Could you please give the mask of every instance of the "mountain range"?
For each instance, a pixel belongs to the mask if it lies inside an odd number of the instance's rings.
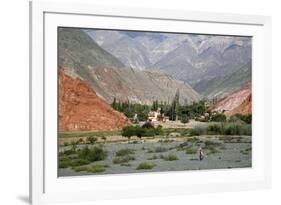
[[[188,34],[149,32],[138,32],[89,29],[85,31],[98,45],[121,61],[125,66],[140,70],[146,70],[161,71],[170,75],[176,79],[183,81],[191,85],[198,92],[202,95],[211,98],[214,96],[219,97],[223,97],[229,94],[234,90],[239,88],[243,83],[251,81],[251,57],[252,53],[250,37],[236,36],[207,35],[193,34]],[[233,82],[228,85],[226,80],[231,79],[234,74]]]
[[[135,103],[150,104],[155,100],[166,102],[171,102],[174,97],[178,89],[180,93],[180,102],[187,103],[200,100],[200,95],[186,82],[176,79],[167,73],[155,70],[150,70],[136,69],[123,63],[118,57],[98,45],[104,38],[94,41],[87,30],[72,28],[59,28],[58,42],[59,44],[59,51],[58,66],[63,69],[66,74],[73,78],[79,78],[85,81],[90,85],[97,95],[105,100],[109,103],[112,103],[115,97],[119,101],[130,101]],[[110,38],[111,41],[120,40],[120,44],[116,44],[116,50],[122,43],[122,36],[117,33],[111,33],[112,38]],[[111,43],[109,41],[105,43]]]

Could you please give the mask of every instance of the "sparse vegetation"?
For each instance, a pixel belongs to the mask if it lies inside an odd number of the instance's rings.
[[[153,169],[156,165],[156,164],[145,162],[141,162],[143,163],[140,163],[136,169],[139,170],[149,169]]]
[[[160,158],[158,156],[154,154],[153,156],[148,158],[147,160],[155,160]]]
[[[157,153],[164,152],[168,151],[168,148],[160,146],[158,147],[151,148],[146,152],[151,153]]]
[[[171,153],[167,155],[161,155],[160,158],[166,161],[171,161],[178,160],[178,159],[177,155]]]
[[[108,166],[107,165],[99,164],[95,164],[93,165],[88,166],[84,166],[74,167],[73,169],[78,172],[84,171],[93,173],[97,173],[104,172]]]
[[[188,147],[185,149],[185,153],[188,154],[196,154],[197,152],[198,151],[194,148],[192,147]]]
[[[115,157],[112,162],[115,164],[127,163],[132,160],[135,160],[135,157],[130,155],[125,155],[127,156]]]
[[[123,156],[130,155],[135,153],[133,149],[124,148],[126,149],[121,149],[118,151],[117,151],[115,155],[118,156]]]

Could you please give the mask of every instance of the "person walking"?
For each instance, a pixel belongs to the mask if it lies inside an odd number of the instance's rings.
[[[198,152],[199,160],[202,161],[204,157],[204,153],[202,148],[200,147],[199,146]]]

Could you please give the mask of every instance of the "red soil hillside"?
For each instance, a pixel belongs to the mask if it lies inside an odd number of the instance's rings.
[[[209,108],[214,111],[222,112],[224,111],[225,116],[230,116],[238,113],[246,115],[247,114],[251,114],[252,112],[252,90],[250,82],[237,91],[226,97],[220,100],[216,103],[210,106]]]
[[[121,128],[129,123],[129,122],[125,115],[115,110],[102,99],[96,95],[95,91],[88,84],[82,80],[78,78],[72,78],[65,74],[63,69],[59,69],[59,131],[70,131],[93,130],[101,131],[110,130],[116,130]]]

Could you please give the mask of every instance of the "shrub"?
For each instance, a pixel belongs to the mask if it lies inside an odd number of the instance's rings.
[[[134,136],[135,134],[138,138],[142,139],[140,138],[145,135],[145,130],[142,128],[138,126],[137,126],[135,127],[134,128]]]
[[[185,124],[189,122],[189,119],[187,115],[183,115],[181,118],[181,122]]]
[[[77,166],[86,165],[90,163],[90,161],[86,159],[74,159],[73,161],[72,159],[71,166],[73,167]]]
[[[121,133],[123,137],[127,137],[129,141],[131,137],[135,135],[135,130],[134,126],[125,126],[122,130],[122,132]]]
[[[138,170],[147,169],[151,169],[155,167],[156,165],[152,163],[145,162],[141,162],[143,163],[140,163],[136,169]]]
[[[221,124],[222,125],[216,124],[212,124],[208,126],[207,131],[208,129],[208,134],[222,134],[223,132],[223,125]]]
[[[189,136],[199,136],[200,134],[200,132],[196,129],[190,129]]]
[[[196,154],[197,152],[198,151],[194,148],[192,147],[188,147],[185,149],[185,153],[188,154]]]
[[[221,153],[220,152],[220,151],[213,146],[209,146],[208,148],[205,148],[209,150],[209,154]]]
[[[251,114],[247,115],[243,115],[238,113],[234,115],[229,118],[229,121],[232,122],[242,121],[248,124],[251,124],[252,120],[252,116]]]
[[[95,165],[88,166],[84,166],[74,167],[73,169],[77,172],[85,171],[89,172],[96,173],[104,172],[108,166],[106,165],[99,164],[95,164]]]
[[[71,155],[76,153],[76,151],[72,149],[68,150],[66,150],[62,153],[65,155]]]
[[[68,142],[64,142],[63,145],[65,146],[69,146],[69,143]]]
[[[90,137],[87,137],[87,141],[91,144],[94,144],[97,140],[97,138],[92,136],[88,136]]]
[[[159,125],[153,130],[155,131],[155,135],[163,135],[164,133],[162,129],[162,127],[163,126]]]
[[[177,155],[173,154],[169,153],[171,154],[165,155],[161,155],[160,158],[165,160],[166,161],[171,161],[178,160],[178,159]]]
[[[60,158],[59,161],[59,168],[66,168],[71,166],[71,159],[67,158]]]
[[[154,128],[154,125],[150,122],[145,122],[142,126],[142,128],[150,129]]]
[[[93,165],[89,167],[88,171],[94,173],[104,172],[108,166],[99,164],[95,164],[97,165]]]
[[[132,154],[134,154],[134,150],[132,149],[124,148],[126,149],[121,149],[116,152],[116,156],[124,156]]]
[[[147,160],[154,160],[160,158],[158,156],[154,154],[153,156],[148,158]]]
[[[226,120],[226,116],[222,113],[214,112],[211,117],[210,120],[210,121],[217,122],[225,122]]]
[[[107,153],[102,147],[98,146],[92,147],[94,148],[89,149],[87,145],[86,147],[85,147],[80,151],[78,157],[79,155],[79,158],[85,159],[91,162],[95,161],[99,161],[103,160],[107,157]]]
[[[115,157],[113,160],[113,163],[116,164],[126,163],[132,160],[135,160],[135,157],[130,155],[126,155],[126,156]]]
[[[83,138],[79,138],[78,142],[76,143],[79,144],[83,144],[84,142]]]
[[[222,146],[222,143],[208,140],[207,141],[206,139],[205,144],[206,147],[211,146]]]
[[[148,153],[157,153],[169,151],[168,150],[166,147],[162,147],[160,146],[158,147],[150,148],[148,151]]]
[[[146,129],[145,130],[144,136],[149,137],[157,135],[156,134],[155,130],[157,129],[152,128],[148,128]]]

